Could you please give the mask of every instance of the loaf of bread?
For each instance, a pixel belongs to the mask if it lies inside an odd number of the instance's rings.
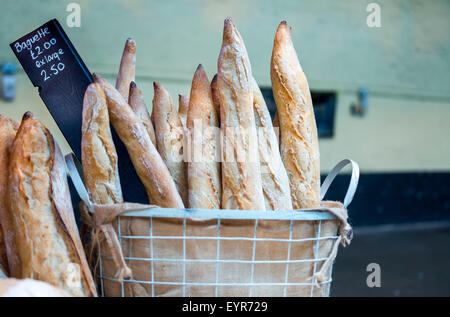
[[[184,135],[184,129],[177,111],[169,94],[160,83],[154,82],[154,88],[153,109],[155,133],[156,137],[157,149],[168,168],[174,180],[185,206],[188,206],[187,174],[186,165],[184,161],[183,145]]]
[[[187,121],[188,133],[190,140],[192,154],[188,163],[188,188],[189,208],[200,209],[221,209],[221,176],[220,163],[218,159],[217,154],[219,144],[217,131],[219,127],[219,122],[214,108],[209,81],[203,67],[199,65],[193,77],[189,101],[189,109]]]
[[[8,178],[8,170],[10,149],[17,132],[19,125],[16,121],[1,115],[0,116],[0,265],[2,265],[6,274],[15,274],[15,270],[18,259],[17,250],[15,244],[15,235],[11,216],[9,212],[6,197]]]
[[[186,124],[187,120],[187,116],[189,105],[189,98],[186,96],[182,94],[179,94],[179,106],[178,111],[179,117],[183,126],[183,127],[186,132],[187,126]]]
[[[70,295],[61,289],[44,282],[31,279],[19,279],[12,278],[0,280],[0,297],[69,297]]]
[[[281,132],[280,147],[282,158],[290,180],[292,201],[294,209],[318,207],[320,200],[320,168],[319,151],[317,131],[311,97],[307,80],[299,61],[291,39],[290,28],[283,21],[279,26],[275,36],[271,64],[271,78],[273,94],[277,107]]]
[[[20,261],[18,269],[20,275],[16,278],[31,278],[47,282],[66,291],[74,296],[96,296],[96,291],[94,282],[85,255],[75,220],[66,175],[66,169],[63,156],[55,140],[45,126],[28,111],[24,116],[11,149],[9,169],[9,177],[7,199],[9,210],[12,215],[15,232],[15,238]]]
[[[141,121],[150,137],[152,142],[156,147],[156,139],[155,134],[154,127],[149,114],[143,95],[141,91],[137,86],[134,81],[130,83],[129,99],[128,103]]]
[[[118,158],[111,134],[107,103],[105,95],[101,87],[98,84],[94,83],[89,85],[85,92],[82,116],[82,162],[84,182],[92,202],[99,204],[115,204],[123,202],[122,192],[118,170]]]
[[[168,169],[151,140],[144,126],[131,108],[119,92],[110,84],[104,79],[97,74],[93,74],[94,79],[102,88],[106,96],[110,121],[118,135],[126,147],[134,167],[147,192],[150,203],[163,207],[172,208],[184,208],[183,202],[178,192],[174,181]]]
[[[118,74],[116,80],[116,88],[127,102],[129,98],[130,83],[135,80],[136,51],[136,44],[134,40],[129,37],[126,41],[122,56]]]
[[[222,209],[265,210],[265,205],[261,180],[256,129],[253,108],[253,102],[252,75],[250,63],[244,43],[231,18],[227,18],[224,23],[223,40],[218,62],[218,77],[217,81],[220,101],[220,121],[223,140],[222,185]]]
[[[213,78],[210,85],[211,86],[211,90],[213,102],[217,116],[219,120],[219,126],[220,124],[220,101],[218,88],[217,83],[217,73]]]
[[[272,125],[270,114],[259,87],[254,77],[252,81],[254,98],[253,101],[255,119],[258,135],[258,144],[261,172],[262,185],[265,201],[266,210],[292,210],[292,203],[290,193],[289,179],[281,159],[276,135]]]

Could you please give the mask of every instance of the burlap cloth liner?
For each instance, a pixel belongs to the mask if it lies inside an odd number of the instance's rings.
[[[214,292],[215,286],[195,285],[185,286],[183,291],[181,285],[155,285],[140,283],[125,283],[125,291],[121,282],[131,279],[145,281],[159,280],[163,282],[197,282],[212,283],[217,282],[217,264],[220,272],[219,282],[224,285],[219,287],[218,296],[248,296],[249,287],[238,286],[232,287],[233,283],[248,282],[251,274],[253,283],[279,283],[280,285],[264,285],[251,287],[254,296],[326,296],[329,283],[322,289],[320,283],[328,280],[331,267],[336,256],[339,244],[348,245],[352,238],[352,230],[347,221],[347,211],[340,202],[323,201],[320,207],[303,211],[324,211],[334,215],[337,220],[322,220],[320,237],[334,236],[338,231],[338,239],[320,239],[318,249],[314,248],[316,241],[292,242],[289,254],[287,242],[259,242],[236,240],[220,240],[220,260],[248,260],[244,263],[225,262],[218,264],[212,261],[217,260],[218,248],[216,240],[185,240],[184,246],[181,240],[166,239],[153,240],[153,258],[172,259],[208,259],[211,263],[155,262],[153,267],[148,261],[124,260],[124,256],[134,258],[150,258],[149,239],[123,239],[122,246],[112,225],[117,226],[117,217],[121,215],[121,235],[144,236],[149,235],[149,218],[123,216],[123,213],[153,208],[158,206],[130,203],[107,205],[90,204],[90,211],[82,201],[81,205],[82,220],[91,230],[91,247],[109,246],[110,259],[102,259],[102,275],[114,278],[120,282],[103,280],[104,296],[147,296],[151,295],[166,296],[211,296]],[[220,220],[220,236],[239,237],[253,237],[256,232],[258,238],[290,238],[295,239],[316,238],[318,221],[309,221],[295,220],[290,236],[290,220],[259,220],[256,230],[254,220]],[[152,218],[152,228],[154,236],[183,236],[183,218]],[[186,236],[217,236],[217,219],[187,219]],[[288,259],[302,259],[327,258],[322,263],[318,262],[288,263],[282,262]],[[252,267],[249,263],[252,258],[256,260],[278,260],[280,263],[256,264]],[[311,292],[311,286],[297,286],[288,283],[312,283],[318,288]],[[287,286],[283,288],[283,282],[287,282]],[[87,254],[93,255],[92,249]]]

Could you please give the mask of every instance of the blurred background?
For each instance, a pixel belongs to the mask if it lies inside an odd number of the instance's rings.
[[[269,70],[274,35],[279,22],[285,19],[292,28],[293,41],[311,88],[320,136],[321,168],[323,177],[341,159],[350,158],[358,162],[361,168],[360,185],[349,211],[351,224],[355,227],[355,237],[351,246],[340,250],[333,274],[332,296],[450,296],[450,124],[450,0],[444,0],[383,0],[375,1],[353,0],[286,1],[280,0],[171,1],[117,0],[76,1],[54,0],[1,0],[0,55],[2,91],[0,95],[0,113],[19,120],[25,111],[30,110],[42,120],[56,136],[66,154],[70,149],[29,79],[19,65],[9,46],[12,42],[53,18],[58,19],[90,71],[100,73],[114,84],[126,38],[133,37],[137,44],[136,82],[142,88],[149,110],[153,96],[153,81],[162,82],[176,102],[179,93],[188,95],[193,74],[198,64],[202,63],[210,78],[216,73],[224,18],[229,15],[233,18],[245,42],[252,65],[253,74],[262,89],[272,114],[274,109]],[[343,200],[349,176],[344,174],[337,179],[327,198]],[[368,268],[369,263],[378,263],[381,269],[381,287],[367,286]],[[71,25],[72,3],[80,8],[80,26]]]

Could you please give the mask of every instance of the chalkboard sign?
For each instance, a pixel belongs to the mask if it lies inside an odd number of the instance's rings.
[[[57,20],[53,19],[9,45],[21,64],[34,86],[38,88],[40,96],[78,159],[81,160],[81,139],[82,111],[84,94],[88,85],[93,82],[91,74]],[[125,201],[143,203],[148,203],[147,194],[135,171],[125,146],[112,128],[113,139],[119,159],[118,162],[123,194]]]

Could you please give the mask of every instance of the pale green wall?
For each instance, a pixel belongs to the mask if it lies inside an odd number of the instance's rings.
[[[127,37],[133,37],[137,42],[137,82],[142,87],[149,107],[153,95],[151,82],[157,80],[163,83],[175,99],[178,92],[188,94],[191,77],[198,63],[202,63],[211,77],[215,73],[223,22],[225,16],[232,16],[242,35],[251,59],[253,72],[260,85],[270,85],[269,67],[273,36],[279,22],[286,19],[292,27],[293,40],[312,88],[338,91],[338,99],[335,138],[320,140],[322,168],[325,172],[342,157],[351,157],[358,161],[364,171],[407,170],[450,170],[450,126],[447,122],[450,116],[450,1],[440,0],[393,0],[375,1],[381,5],[381,28],[369,28],[366,24],[366,5],[372,1],[347,0],[295,1],[199,1],[89,0],[77,1],[82,7],[82,28],[70,28],[65,25],[66,5],[72,1],[50,0],[1,0],[0,18],[0,62],[15,60],[7,44],[54,17],[58,18],[90,70],[103,74],[112,81],[117,71],[124,42]],[[0,112],[18,119],[25,110],[31,110],[44,120],[63,143],[62,139],[37,94],[22,71],[18,76],[18,96],[13,103],[0,103]],[[350,116],[349,105],[356,100],[356,90],[366,86],[371,92],[369,113],[363,118]]]

